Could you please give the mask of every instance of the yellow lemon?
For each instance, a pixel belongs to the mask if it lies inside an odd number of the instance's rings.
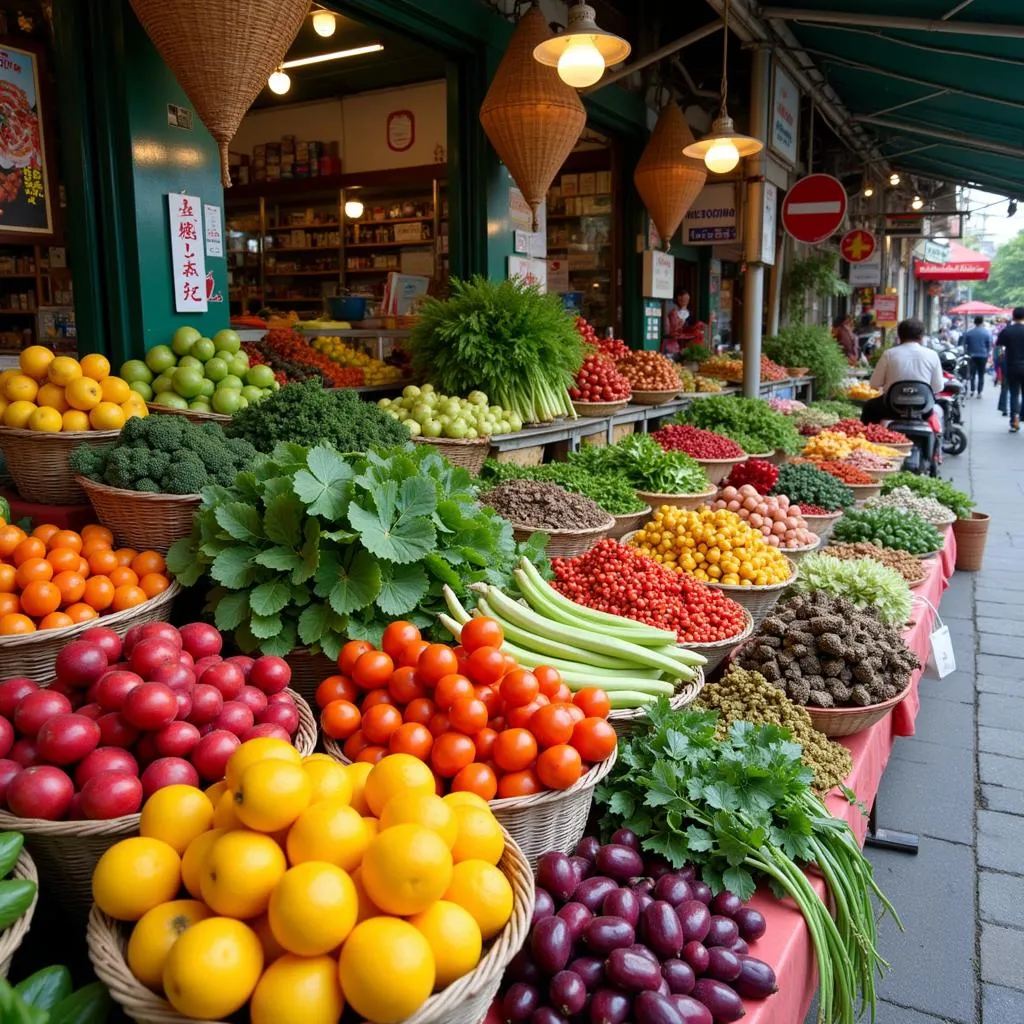
[[[56,409],[62,414],[68,410],[69,406],[65,396],[64,389],[48,382],[44,384],[40,387],[36,396],[36,401],[38,405]]]
[[[200,884],[202,898],[216,913],[242,919],[254,917],[266,910],[273,890],[285,873],[287,866],[284,854],[278,844],[268,835],[239,830],[226,833],[215,841],[205,857]]]
[[[159,991],[162,984],[163,969],[170,949],[187,928],[211,916],[210,910],[201,902],[194,900],[174,900],[155,907],[142,916],[133,929],[127,946],[126,955],[129,967],[136,978],[150,989]]]
[[[499,824],[490,811],[471,806],[462,806],[455,809],[458,832],[456,840],[452,848],[452,856],[455,863],[471,859],[479,859],[495,865],[500,860],[504,847],[504,839]]]
[[[428,794],[436,794],[436,784],[432,771],[423,761],[409,754],[399,753],[385,757],[373,767],[366,777],[363,793],[370,810],[374,815],[379,817],[384,807],[390,799],[400,793],[417,792]]]
[[[324,800],[309,806],[298,818],[288,832],[286,846],[289,862],[293,865],[311,861],[320,861],[332,864],[350,872],[360,864],[371,837],[358,813],[343,800]]]
[[[101,384],[87,377],[78,377],[65,386],[64,393],[67,403],[73,408],[83,411],[93,410],[102,400]]]
[[[410,823],[420,825],[438,832],[450,850],[454,844],[458,833],[458,824],[454,808],[447,804],[437,794],[405,793],[396,796],[389,800],[381,813],[379,821],[379,829],[383,831],[400,824]]]
[[[39,386],[35,380],[24,374],[14,374],[5,380],[4,395],[11,402],[22,401],[34,402],[38,394]]]
[[[480,959],[482,948],[481,931],[473,917],[462,906],[440,899],[424,911],[410,918],[409,923],[422,933],[429,943],[435,963],[435,990],[444,988],[476,967]]]
[[[204,793],[214,808],[218,805],[220,798],[229,788],[226,781],[222,779],[216,783],[207,788]]]
[[[212,821],[214,828],[226,831],[242,829],[244,825],[238,817],[236,810],[235,794],[230,791],[226,791],[219,798],[216,804]]]
[[[324,800],[340,800],[348,804],[351,800],[353,789],[352,779],[345,766],[328,758],[324,760],[312,760],[307,758],[302,761],[303,768],[309,777],[312,785],[311,804]]]
[[[55,353],[45,346],[33,345],[22,350],[19,356],[19,365],[22,373],[39,380],[46,378],[48,367],[55,357]]]
[[[62,417],[60,412],[53,408],[37,407],[32,412],[27,423],[28,429],[43,432],[60,432],[62,428]]]
[[[208,797],[198,789],[185,785],[171,785],[156,791],[146,802],[142,810],[139,826],[140,835],[162,840],[174,848],[179,855],[184,855],[191,842],[196,838],[212,828],[214,809]]]
[[[474,806],[485,809],[489,809],[487,802],[477,794],[469,791],[455,791],[445,795],[442,799],[453,808],[460,806]]]
[[[64,432],[82,432],[90,430],[89,418],[87,413],[77,410],[69,410],[64,412],[62,418]]]
[[[271,930],[267,912],[247,922],[257,934],[263,948],[265,963],[269,964],[288,953],[280,944],[274,936]]]
[[[453,867],[451,851],[437,832],[414,824],[401,824],[381,832],[368,846],[363,856],[362,877],[369,898],[385,912],[401,916],[419,913],[441,897],[450,885]]]
[[[103,381],[110,376],[111,364],[102,354],[92,353],[83,357],[80,361],[80,367],[83,375],[96,381]]]
[[[455,865],[451,883],[443,896],[444,900],[457,904],[470,913],[476,922],[485,940],[492,938],[506,925],[512,914],[514,899],[512,887],[501,870],[485,861],[470,859]]]
[[[47,368],[47,377],[50,382],[62,387],[66,386],[83,375],[81,366],[77,360],[68,356],[57,356],[49,364]]]
[[[362,872],[360,867],[351,872],[350,876],[355,887],[358,899],[357,923],[375,916],[380,916],[382,912],[372,901],[366,892],[365,886],[362,881]]]
[[[272,759],[249,766],[242,774],[235,794],[236,814],[247,827],[266,833],[277,832],[290,826],[309,805],[312,791],[312,782],[301,765]]]
[[[268,737],[261,737],[246,741],[239,746],[230,757],[226,765],[224,783],[227,789],[236,790],[244,772],[249,767],[262,761],[276,759],[299,765],[303,763],[302,756],[296,748],[286,741]]]
[[[251,1024],[336,1024],[342,1014],[345,1005],[336,962],[331,956],[321,956],[308,958],[288,955],[279,958],[266,969],[252,996],[249,1013]]]
[[[197,899],[201,899],[201,880],[206,858],[213,845],[222,835],[226,834],[225,830],[219,829],[212,829],[198,836],[190,842],[183,855],[181,868],[183,885],[190,894]]]
[[[365,797],[365,783],[374,766],[367,762],[358,762],[346,766],[346,770],[349,775],[352,785],[352,796],[350,800],[351,806],[359,813],[364,816],[371,813]]]
[[[125,423],[127,416],[120,406],[111,402],[102,401],[90,411],[89,416],[90,425],[97,430],[119,430]]]
[[[0,422],[4,421],[3,420],[3,416],[10,403],[8,399],[2,395],[2,391],[0,391]]]
[[[121,403],[119,407],[122,411],[126,420],[134,417],[145,418],[149,416],[149,410],[143,401],[128,400],[127,402]]]
[[[119,920],[136,921],[154,907],[174,899],[181,885],[181,861],[174,849],[159,840],[145,837],[133,837],[121,841],[108,849],[100,858],[93,873],[92,888],[94,902],[105,913]]]
[[[286,950],[300,956],[316,956],[325,954],[341,945],[355,926],[358,908],[357,892],[348,873],[334,865],[312,860],[289,869],[272,892],[268,909],[268,918],[273,935]]]
[[[4,412],[4,424],[9,427],[21,429],[27,429],[28,421],[37,407],[33,402],[24,400],[16,400],[10,402]]]
[[[120,404],[128,401],[133,392],[127,382],[118,377],[107,376],[100,379],[100,387],[103,400]]]

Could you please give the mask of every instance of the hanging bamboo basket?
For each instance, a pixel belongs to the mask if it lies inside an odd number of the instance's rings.
[[[230,186],[228,147],[243,117],[292,44],[309,9],[309,0],[192,0],[131,0],[131,6],[143,27],[194,106],[201,120],[219,145],[223,186]]]
[[[695,199],[705,184],[707,173],[702,161],[683,156],[683,148],[695,141],[680,107],[673,101],[662,109],[654,130],[634,171],[634,183],[666,247]]]
[[[560,79],[555,68],[540,64],[532,57],[535,47],[550,37],[545,17],[538,7],[532,7],[519,21],[480,110],[481,123],[498,156],[507,167],[533,213],[535,231],[537,214],[554,179],[576,144],[586,123],[586,112],[577,92]]]

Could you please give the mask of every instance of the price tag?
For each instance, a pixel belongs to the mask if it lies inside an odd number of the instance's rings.
[[[931,644],[931,655],[928,661],[928,669],[935,678],[942,679],[956,670],[956,661],[949,628],[944,625],[933,631],[930,638]]]

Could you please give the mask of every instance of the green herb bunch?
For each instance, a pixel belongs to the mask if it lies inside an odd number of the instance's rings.
[[[889,625],[902,626],[910,616],[912,600],[909,586],[899,572],[873,559],[845,560],[829,557],[827,548],[823,553],[809,554],[801,561],[799,575],[787,591],[786,597],[799,593],[821,591],[849,599],[858,610],[873,608],[881,621]]]
[[[924,519],[912,512],[888,507],[849,509],[834,527],[832,539],[838,542],[855,543],[861,541],[867,541],[880,547],[906,551],[915,555],[938,551],[943,545],[943,539],[938,530]]]
[[[781,329],[778,334],[764,340],[763,351],[769,358],[787,367],[807,366],[815,378],[814,386],[818,393],[829,395],[835,392],[846,376],[849,366],[847,359],[827,328],[811,324],[792,324]]]
[[[880,891],[848,823],[831,815],[811,788],[815,773],[801,761],[801,746],[793,742],[787,729],[735,721],[722,741],[716,735],[717,715],[683,709],[674,712],[665,698],[646,710],[648,723],[620,741],[618,761],[607,781],[598,787],[595,799],[605,810],[601,828],[607,834],[623,826],[639,835],[644,849],[664,856],[676,869],[692,863],[715,892],[727,889],[746,901],[760,880],[767,880],[778,897],[791,896],[803,914],[815,946],[819,977],[820,1022],[854,1024],[858,994],[874,1020],[876,1002],[874,973],[887,967],[876,948],[876,926],[872,893],[894,917],[896,913]],[[804,873],[803,865],[815,865],[826,880],[835,909],[835,919]]]
[[[706,492],[711,486],[702,465],[682,451],[666,451],[647,434],[633,434],[623,438],[615,444],[606,446],[587,446],[569,456],[569,464],[593,473],[618,474],[633,488],[654,493],[669,494],[694,494]]]
[[[324,443],[344,452],[364,452],[375,446],[385,447],[398,445],[409,440],[408,430],[374,404],[361,401],[357,393],[351,390],[325,390],[318,380],[288,385],[258,403],[236,413],[225,429],[228,436],[246,439],[260,452],[270,453],[279,442],[287,442],[311,448]]]
[[[685,362],[695,362],[700,363],[710,359],[712,354],[710,350],[701,344],[695,343],[689,345],[680,353],[680,358]]]
[[[686,423],[724,435],[737,443],[749,454],[773,453],[779,448],[793,455],[800,451],[804,442],[790,418],[771,409],[766,401],[732,396],[711,396],[692,403],[690,407],[676,416],[676,422]]]
[[[468,600],[470,584],[484,582],[509,588],[520,557],[539,558],[541,536],[524,545],[515,544],[510,524],[476,502],[470,475],[424,445],[348,456],[330,448],[280,444],[269,457],[260,457],[251,471],[240,473],[232,487],[206,488],[191,535],[172,546],[167,557],[168,569],[187,587],[207,574],[215,585],[208,598],[218,629],[232,632],[242,650],[284,655],[303,645],[335,659],[346,639],[366,639],[378,645],[385,625],[398,618],[409,619],[430,636],[442,637],[435,616],[444,609],[441,590],[446,583]]]
[[[955,488],[948,481],[917,475],[904,470],[888,477],[882,487],[882,494],[887,494],[900,487],[907,487],[916,495],[924,497],[932,497],[948,508],[960,519],[969,518],[975,503],[967,494]]]
[[[852,506],[855,499],[853,491],[836,477],[808,463],[786,463],[779,467],[778,480],[771,493],[775,495],[787,495],[791,503],[815,505],[830,511],[836,511]]]
[[[636,495],[635,490],[623,476],[609,472],[592,472],[580,464],[565,462],[557,462],[539,466],[522,466],[512,463],[504,463],[488,459],[480,473],[480,480],[489,487],[512,480],[522,479],[546,481],[554,483],[569,491],[583,495],[592,499],[611,515],[622,515],[642,511],[646,506]]]
[[[429,299],[423,306],[409,342],[415,370],[446,394],[463,395],[473,390],[485,391],[492,402],[520,416],[524,422],[536,421],[547,422],[561,415],[575,416],[568,392],[583,361],[583,342],[572,317],[554,294],[546,295],[517,279],[496,282],[477,275],[469,281],[453,279],[448,300]]]

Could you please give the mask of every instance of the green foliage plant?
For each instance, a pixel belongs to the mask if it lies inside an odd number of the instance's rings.
[[[764,340],[763,353],[776,362],[788,367],[806,366],[815,377],[814,386],[816,393],[829,396],[836,392],[846,375],[849,366],[845,356],[827,328],[809,324],[792,324],[781,329],[778,334]]]

